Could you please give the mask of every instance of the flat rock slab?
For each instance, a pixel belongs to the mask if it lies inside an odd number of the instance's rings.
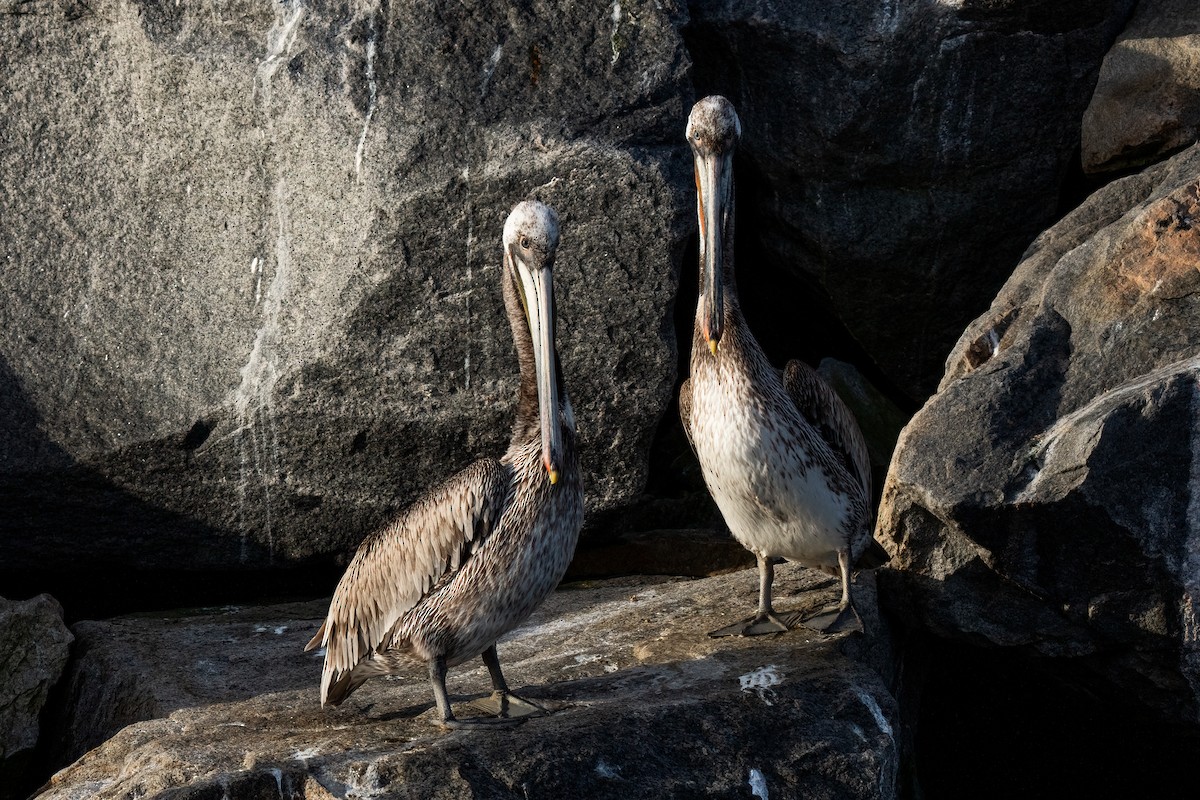
[[[567,586],[498,647],[513,690],[551,712],[514,728],[445,732],[435,727],[432,697],[424,671],[368,683],[339,708],[322,710],[316,700],[321,660],[300,650],[317,627],[324,604],[309,605],[313,618],[296,619],[303,606],[283,606],[274,620],[243,609],[177,620],[126,619],[76,626],[92,646],[73,674],[87,672],[89,660],[149,650],[166,656],[156,670],[130,659],[127,675],[114,658],[108,679],[146,697],[145,710],[169,716],[131,725],[56,775],[39,796],[45,798],[192,797],[375,797],[722,797],[895,798],[897,708],[878,674],[846,653],[885,652],[870,580],[861,581],[858,598],[869,633],[826,638],[802,628],[776,637],[710,639],[705,633],[753,610],[756,573],[744,571],[702,580],[618,580]],[[822,574],[785,564],[776,571],[777,608],[803,614],[836,598],[836,585]],[[472,713],[467,704],[490,690],[486,670],[477,662],[450,673],[451,700],[462,717]],[[87,699],[76,685],[75,702]]]

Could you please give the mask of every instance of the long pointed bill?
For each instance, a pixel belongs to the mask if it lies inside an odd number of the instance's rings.
[[[523,286],[534,354],[539,405],[543,463],[552,484],[557,483],[562,463],[562,445],[561,430],[558,419],[559,397],[554,344],[554,300],[551,269],[548,265],[534,271],[519,270]]]
[[[711,351],[715,356],[723,331],[723,288],[724,222],[730,198],[730,178],[732,174],[731,154],[719,152],[705,152],[695,154],[694,166],[697,189],[700,236],[701,279],[700,286],[702,307],[701,316],[702,331]]]

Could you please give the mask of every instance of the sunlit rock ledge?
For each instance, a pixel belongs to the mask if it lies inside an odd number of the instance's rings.
[[[75,626],[83,654],[66,679],[75,717],[61,719],[77,747],[109,734],[103,726],[123,724],[109,712],[157,717],[129,725],[53,777],[39,798],[209,797],[260,798],[638,797],[643,796],[896,798],[899,725],[897,705],[867,658],[883,663],[889,652],[869,575],[860,577],[858,596],[868,633],[826,638],[802,628],[773,638],[711,640],[705,632],[753,610],[757,573],[743,571],[700,580],[624,579],[565,586],[525,625],[500,642],[499,653],[514,691],[552,711],[512,729],[444,732],[435,726],[428,680],[419,666],[408,676],[369,682],[340,708],[321,710],[317,695],[321,659],[301,651],[325,611],[323,602],[250,609],[227,608],[172,619],[131,617]],[[776,571],[777,608],[789,614],[813,610],[836,597],[836,584],[821,573],[786,564]],[[449,686],[456,709],[469,716],[469,701],[490,691],[486,670],[477,662],[451,671]]]

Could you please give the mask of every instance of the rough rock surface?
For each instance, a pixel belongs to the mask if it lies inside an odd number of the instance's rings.
[[[20,782],[19,777],[39,739],[39,718],[51,687],[57,682],[67,663],[72,637],[63,621],[61,607],[52,597],[44,594],[25,601],[10,601],[0,597],[0,798],[12,798]]]
[[[1037,240],[988,313],[972,324],[951,354],[942,387],[904,430],[890,471],[876,534],[895,554],[883,591],[887,606],[920,627],[973,644],[1010,647],[1063,659],[1062,665],[1132,704],[1142,704],[1173,723],[1200,724],[1200,355],[1200,147],[1194,147],[1137,176],[1109,184]]]
[[[97,700],[160,718],[132,725],[55,776],[40,798],[112,798],[170,792],[172,798],[345,797],[733,797],[896,798],[896,707],[876,671],[863,665],[868,658],[886,658],[887,646],[868,577],[857,594],[871,637],[825,638],[802,629],[771,639],[710,639],[704,632],[751,608],[756,590],[753,570],[708,579],[652,582],[626,580],[569,586],[556,593],[528,624],[500,642],[500,657],[514,690],[554,712],[507,730],[440,733],[432,724],[432,701],[427,679],[419,668],[409,677],[369,682],[339,709],[318,708],[319,659],[300,651],[319,619],[299,620],[304,608],[238,610],[186,620],[121,619],[77,628],[88,649],[75,667],[73,692],[87,715]],[[812,609],[836,597],[835,583],[821,574],[787,564],[776,573],[781,611]],[[450,692],[461,717],[469,700],[491,689],[479,663],[451,671]],[[104,736],[126,720],[107,719],[86,734]],[[72,720],[71,728],[84,731],[97,720]],[[324,604],[310,604],[307,614],[320,615]],[[111,689],[97,685],[101,673]]]
[[[670,391],[676,363],[671,308],[691,208],[680,128],[686,115],[688,58],[677,30],[684,12],[674,3],[573,4],[312,2],[301,0],[168,4],[101,0],[87,3],[23,2],[0,16],[0,116],[5,120],[0,148],[0,252],[0,495],[7,510],[0,524],[0,562],[4,569],[261,568],[349,550],[389,511],[477,456],[499,452],[507,441],[516,367],[498,283],[502,223],[514,202],[533,194],[558,208],[564,232],[556,269],[560,354],[578,418],[589,505],[612,509],[637,497],[645,479],[647,450]]]
[[[1082,156],[1084,171],[1101,172],[1145,165],[1200,139],[1200,6],[1190,0],[1141,0],[1131,20],[1104,59],[1095,91],[1082,121]]]
[[[690,4],[691,20],[685,34],[693,59],[697,94],[723,92],[738,106],[744,132],[738,169],[738,212],[762,230],[760,261],[739,264],[739,282],[748,301],[765,307],[751,325],[778,320],[778,337],[795,336],[795,297],[779,297],[777,272],[790,269],[826,293],[838,318],[899,387],[920,401],[935,387],[945,355],[970,319],[992,298],[1028,245],[1056,216],[1062,179],[1078,148],[1080,116],[1087,104],[1102,59],[1133,3],[1124,0],[1047,3],[926,0],[762,3],[755,0],[699,0]]]

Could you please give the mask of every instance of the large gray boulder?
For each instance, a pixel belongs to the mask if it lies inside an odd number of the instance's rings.
[[[341,707],[322,711],[317,698],[321,658],[300,650],[317,626],[325,604],[234,610],[173,619],[128,618],[76,627],[87,649],[67,679],[76,715],[65,723],[73,754],[112,737],[54,776],[39,798],[169,797],[404,798],[719,797],[896,798],[900,757],[897,707],[871,663],[886,664],[887,642],[869,579],[859,587],[858,597],[871,637],[827,638],[802,629],[771,639],[710,639],[705,632],[752,608],[755,592],[755,571],[698,580],[621,580],[571,586],[558,591],[528,623],[499,642],[499,654],[514,691],[554,711],[511,730],[442,732],[435,727],[428,678],[418,666],[407,676],[369,682]],[[819,573],[787,564],[776,573],[777,605],[784,613],[813,609],[836,597],[837,584]],[[478,661],[450,672],[451,701],[469,716],[468,700],[490,691],[486,670]],[[125,719],[95,715],[97,702],[126,711]]]
[[[1080,123],[1102,59],[1133,3],[1128,0],[1047,3],[926,0],[762,3],[755,0],[699,0],[692,4],[687,36],[698,93],[723,92],[738,106],[744,132],[738,176],[741,219],[754,219],[757,257],[738,266],[743,295],[762,312],[750,321],[801,351],[797,334],[807,322],[797,316],[798,297],[780,294],[780,274],[789,272],[826,295],[838,319],[893,382],[919,402],[935,388],[944,357],[964,327],[994,295],[1030,242],[1056,217],[1063,179],[1078,148]]]
[[[1085,172],[1103,172],[1140,167],[1200,140],[1200,6],[1190,0],[1140,0],[1135,13],[1103,61],[1096,87],[1082,122],[1082,161]]]
[[[182,4],[103,0],[74,4],[31,3],[1,17],[0,133],[0,397],[0,492],[7,506],[0,528],[0,562],[5,570],[260,569],[349,551],[386,513],[477,456],[499,453],[508,439],[516,367],[499,289],[500,233],[508,208],[531,194],[558,208],[564,229],[556,272],[561,360],[578,417],[589,508],[609,511],[636,500],[645,481],[648,447],[676,376],[671,307],[690,211],[686,159],[679,132],[687,111],[689,61],[678,32],[683,10],[649,0],[619,4],[393,3],[246,0]]]
[[[39,719],[51,688],[57,683],[67,663],[72,637],[63,621],[62,608],[54,598],[44,594],[25,601],[10,601],[0,597],[0,799],[20,798],[26,772],[39,740],[40,728]]]
[[[1109,184],[1035,242],[988,312],[970,326],[950,356],[941,388],[903,431],[885,488],[877,535],[895,555],[882,588],[888,605],[912,625],[965,643],[1058,658],[1060,669],[1129,706],[1145,707],[1172,724],[1200,725],[1200,504],[1200,147],[1194,147],[1141,174]]]

